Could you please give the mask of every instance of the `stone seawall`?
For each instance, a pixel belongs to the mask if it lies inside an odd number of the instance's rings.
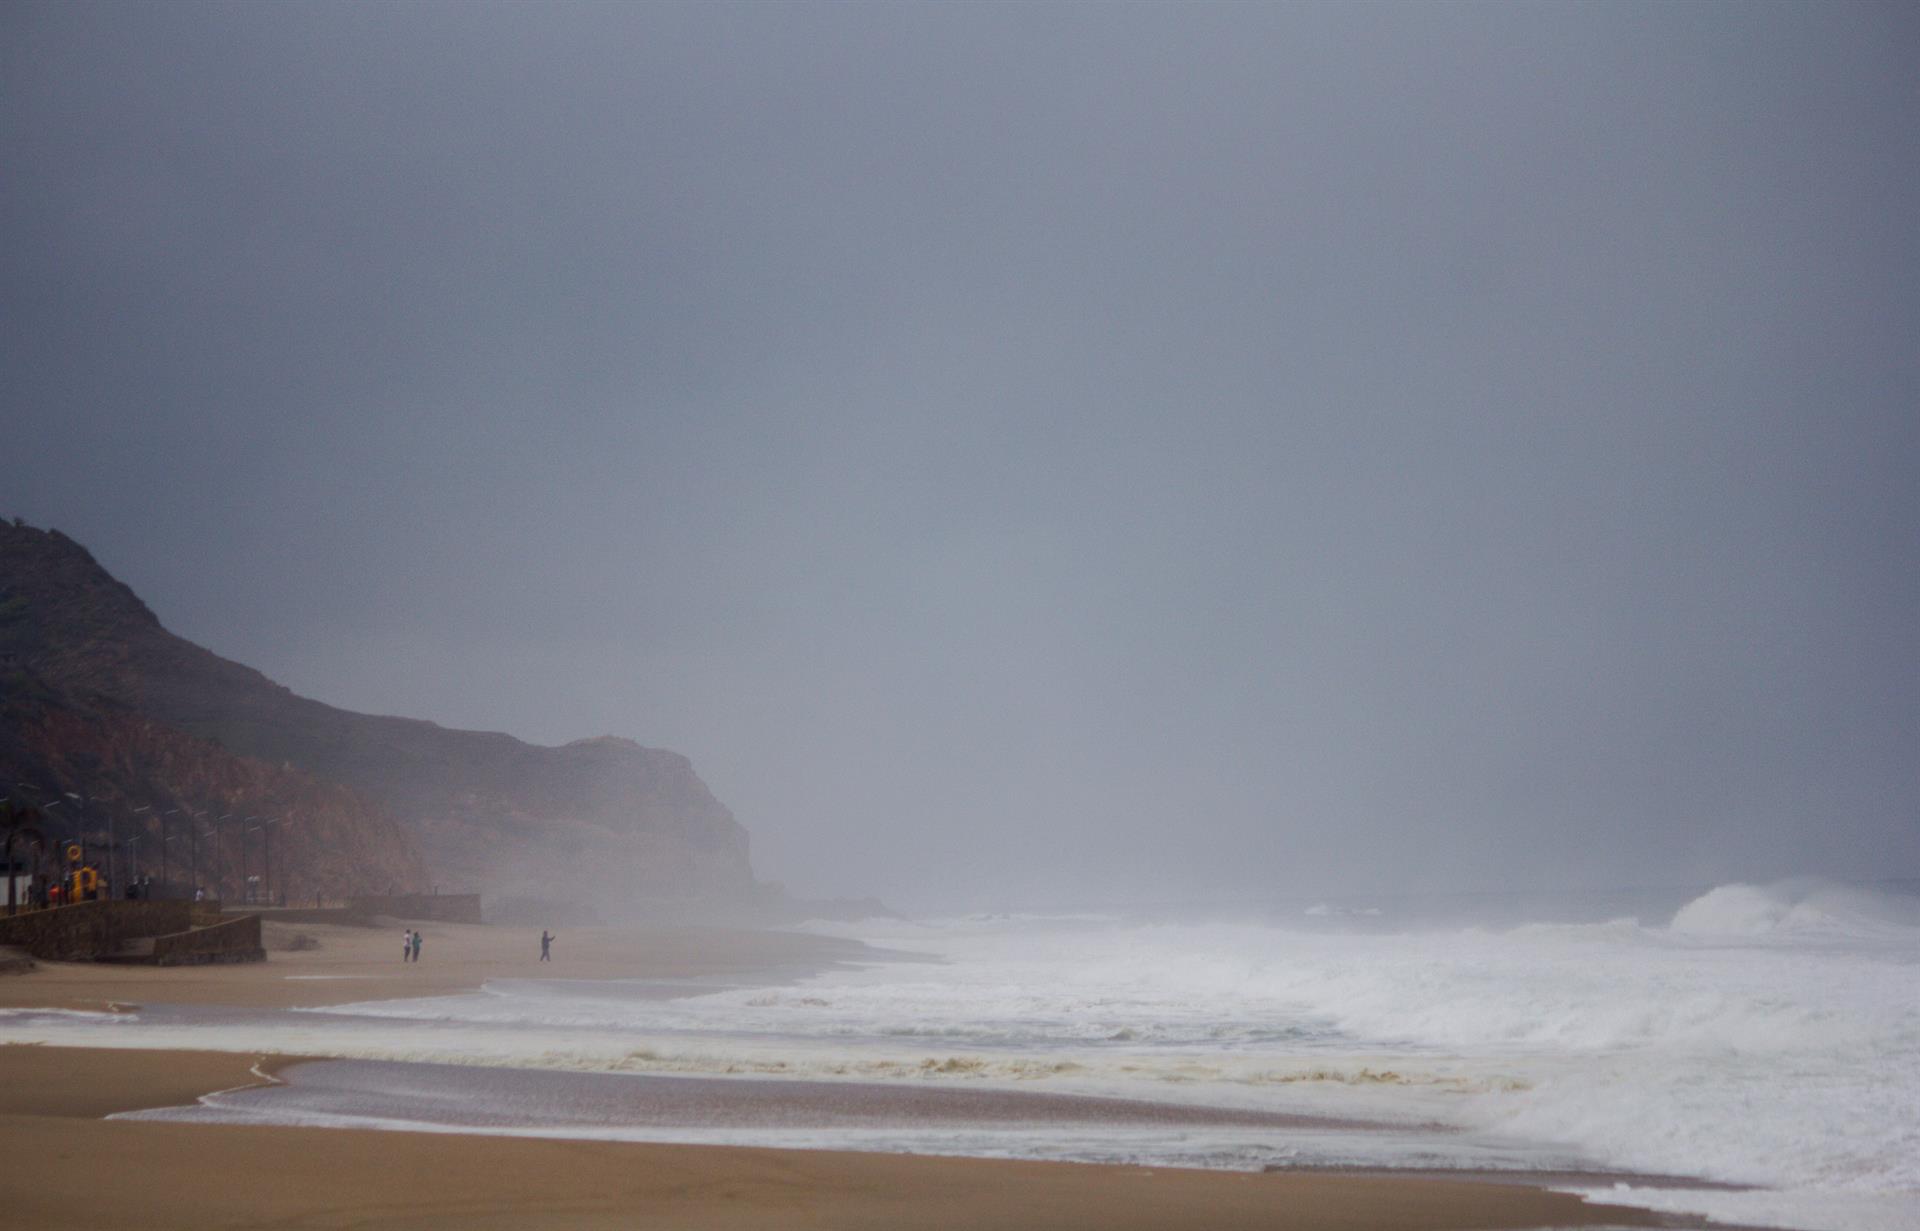
[[[123,941],[187,931],[191,925],[192,904],[182,900],[131,901],[101,900],[77,903],[0,918],[0,945],[15,946],[42,960],[86,961],[102,956]]]

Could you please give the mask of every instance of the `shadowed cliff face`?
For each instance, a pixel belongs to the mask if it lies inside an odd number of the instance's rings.
[[[0,769],[14,798],[24,802],[61,802],[41,811],[33,826],[49,841],[118,838],[118,869],[125,878],[136,871],[185,891],[197,886],[228,901],[241,900],[249,874],[272,899],[298,903],[427,886],[430,882],[416,843],[394,818],[353,791],[295,769],[236,755],[219,745],[134,713],[80,709],[54,698],[40,682],[17,671],[0,683]],[[267,838],[247,817],[285,818]]]
[[[449,890],[482,890],[545,897],[591,894],[616,915],[624,898],[736,896],[753,887],[745,832],[680,755],[613,738],[585,740],[556,748],[530,745],[505,734],[450,730],[425,721],[350,713],[296,695],[252,669],[219,657],[168,632],[131,591],[106,573],[82,547],[56,532],[0,524],[0,666],[32,674],[82,708],[129,712],[216,743],[230,752],[350,788],[399,820],[419,845],[434,884]]]

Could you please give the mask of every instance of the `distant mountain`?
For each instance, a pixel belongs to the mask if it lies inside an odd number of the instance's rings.
[[[591,898],[616,916],[633,900],[747,898],[755,892],[745,832],[680,755],[609,736],[544,748],[498,733],[452,730],[422,720],[356,714],[296,695],[251,668],[220,657],[167,631],[134,592],[105,572],[81,546],[58,532],[0,522],[0,693],[8,729],[0,739],[0,771],[79,780],[79,767],[51,770],[69,740],[110,745],[144,730],[157,748],[168,740],[189,739],[212,761],[222,754],[288,777],[249,788],[297,794],[294,783],[363,802],[358,841],[336,851],[339,863],[372,862],[352,875],[367,886],[486,891],[539,899]],[[129,764],[123,789],[142,800],[140,773]],[[396,835],[379,838],[380,826],[398,821]]]

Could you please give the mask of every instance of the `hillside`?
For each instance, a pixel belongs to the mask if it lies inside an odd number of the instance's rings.
[[[136,714],[110,708],[88,709],[65,702],[33,677],[17,670],[0,677],[0,769],[13,799],[45,809],[36,827],[47,837],[119,838],[122,881],[136,872],[182,887],[200,886],[229,901],[243,899],[250,875],[256,892],[291,903],[425,887],[431,882],[416,844],[395,819],[351,790],[290,768],[235,755],[218,744]],[[284,818],[267,837],[257,818]]]
[[[544,748],[499,733],[453,730],[420,720],[353,713],[296,695],[252,668],[227,660],[170,633],[130,589],[106,573],[81,546],[58,532],[0,522],[0,678],[41,681],[74,714],[129,714],[218,745],[225,752],[346,788],[398,822],[424,859],[426,873],[439,888],[549,897],[586,893],[618,911],[627,898],[740,896],[753,887],[745,832],[680,755],[609,737]]]

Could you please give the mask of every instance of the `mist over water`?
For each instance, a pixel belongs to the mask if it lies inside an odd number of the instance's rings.
[[[757,871],[806,895],[877,896],[920,913],[1329,893],[1416,894],[1920,874],[1920,483],[1914,337],[1920,330],[1915,18],[1910,6],[1324,6],[470,5],[25,4],[0,14],[0,286],[0,368],[8,372],[8,513],[73,534],[177,632],[324,702],[558,744],[607,732],[684,753],[753,836]]]

